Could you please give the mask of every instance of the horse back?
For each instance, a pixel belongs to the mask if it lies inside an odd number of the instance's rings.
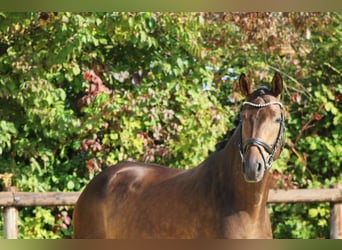
[[[74,225],[74,238],[111,238],[116,237],[121,238],[111,229],[113,225],[117,225],[117,232],[123,234],[124,229],[120,229],[120,225],[122,225],[125,219],[124,210],[135,200],[150,186],[156,185],[182,172],[181,170],[155,165],[149,165],[140,163],[128,162],[123,162],[106,169],[92,179],[80,196],[76,204],[73,217]]]

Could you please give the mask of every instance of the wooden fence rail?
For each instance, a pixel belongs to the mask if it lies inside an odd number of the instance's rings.
[[[0,192],[0,206],[4,207],[3,211],[4,225],[4,238],[17,238],[18,234],[17,224],[18,218],[18,207],[35,206],[63,206],[67,205],[74,206],[80,194],[79,192],[51,192],[39,193],[8,191],[6,192]],[[342,238],[342,188],[334,188],[332,189],[308,189],[286,190],[270,190],[268,199],[268,203],[308,203],[317,202],[315,203],[328,202],[331,204],[330,238]]]

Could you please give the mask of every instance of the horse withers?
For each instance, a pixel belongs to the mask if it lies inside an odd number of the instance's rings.
[[[198,166],[188,170],[180,170],[157,165],[132,162],[124,162],[107,168],[91,180],[78,199],[73,216],[74,238],[160,239],[167,238],[272,238],[271,224],[266,208],[270,181],[269,170],[274,159],[279,157],[284,141],[283,137],[284,129],[283,105],[280,101],[280,95],[283,89],[282,77],[276,73],[273,78],[270,89],[263,87],[253,91],[247,77],[242,74],[239,79],[240,90],[246,97],[239,114],[240,122],[232,135],[223,148],[211,154]]]

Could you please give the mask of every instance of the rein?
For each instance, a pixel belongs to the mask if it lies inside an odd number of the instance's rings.
[[[242,161],[242,162],[246,161],[244,159],[244,153],[248,147],[249,146],[256,146],[258,149],[264,161],[266,170],[267,170],[272,167],[271,166],[274,158],[274,154],[277,152],[282,136],[285,132],[285,126],[283,114],[282,112],[281,117],[280,127],[279,129],[275,144],[274,144],[273,148],[267,144],[267,143],[262,140],[258,138],[253,138],[246,139],[243,143],[242,140],[242,127],[241,125],[240,134],[240,138],[239,150]],[[282,110],[284,110],[284,107],[282,103],[277,101],[273,101],[268,103],[260,104],[256,104],[251,102],[245,101],[247,102],[243,102],[243,105],[249,105],[256,108],[263,108],[272,105],[279,105]],[[263,152],[262,148],[266,149],[264,150],[270,155],[266,158]],[[283,149],[284,145],[282,142],[282,146],[281,150]]]

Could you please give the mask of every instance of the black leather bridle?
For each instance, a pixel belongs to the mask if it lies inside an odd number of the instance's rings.
[[[274,157],[274,156],[277,151],[281,141],[283,140],[283,136],[285,133],[285,125],[283,113],[282,111],[281,116],[280,127],[278,133],[275,144],[274,144],[273,148],[267,144],[267,143],[262,140],[258,138],[252,138],[254,137],[244,140],[246,141],[242,141],[242,125],[240,121],[240,140],[239,149],[242,160],[243,164],[245,160],[244,158],[244,154],[250,146],[256,146],[262,156],[263,160],[264,161],[266,170],[267,170],[271,167]],[[279,105],[282,110],[284,110],[284,107],[282,103],[277,101],[274,101],[262,104],[257,104],[250,102],[245,101],[242,105],[249,105],[255,108],[263,108],[272,105]],[[269,154],[266,158],[263,152],[262,147]],[[284,145],[284,141],[282,144],[281,152],[282,150]]]

